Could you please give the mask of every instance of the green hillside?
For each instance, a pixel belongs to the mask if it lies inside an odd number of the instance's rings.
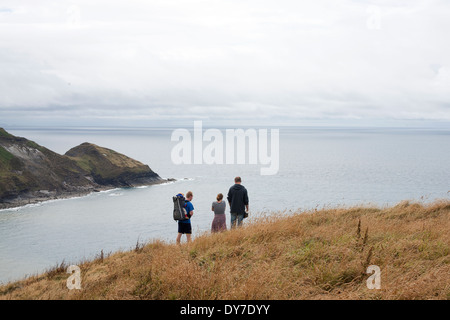
[[[21,205],[31,202],[44,200],[50,198],[66,197],[91,192],[100,188],[125,187],[158,183],[163,180],[146,165],[117,152],[89,143],[85,143],[68,151],[66,155],[61,155],[25,138],[15,136],[0,128],[0,208]]]

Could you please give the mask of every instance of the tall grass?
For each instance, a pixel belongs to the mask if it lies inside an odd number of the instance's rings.
[[[450,238],[450,201],[437,201],[430,204],[404,202],[388,208],[368,207],[332,208],[304,212],[300,211],[288,215],[279,213],[265,214],[246,222],[243,227],[221,233],[197,235],[191,243],[179,245],[158,241],[145,244],[137,243],[134,250],[116,253],[80,264],[82,279],[82,290],[67,290],[66,279],[70,276],[59,268],[55,268],[50,276],[38,276],[0,287],[0,299],[349,299],[450,299]],[[366,272],[368,265],[378,265],[381,269],[381,290],[369,290],[365,282],[369,276]]]

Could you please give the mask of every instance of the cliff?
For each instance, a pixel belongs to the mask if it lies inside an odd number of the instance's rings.
[[[66,152],[65,156],[74,161],[79,167],[88,172],[93,181],[100,185],[119,187],[126,187],[151,184],[161,179],[158,175],[149,168],[149,166],[121,154],[113,150],[101,147],[88,143],[84,143]]]
[[[112,150],[88,143],[84,143],[68,151],[65,155],[61,155],[25,138],[13,136],[0,127],[0,209],[45,200],[86,194],[97,190],[118,187],[129,187],[159,183],[164,181],[158,174],[151,170],[149,166]]]

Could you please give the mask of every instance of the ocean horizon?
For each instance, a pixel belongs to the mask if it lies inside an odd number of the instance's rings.
[[[243,185],[248,189],[251,216],[279,212],[288,213],[326,207],[366,205],[389,206],[404,200],[424,202],[450,198],[450,130],[446,128],[308,127],[279,127],[279,170],[275,175],[260,175],[261,164],[203,164],[175,165],[170,156],[176,142],[171,141],[171,133],[179,126],[154,128],[5,128],[11,134],[24,137],[61,154],[86,141],[117,151],[146,164],[163,178],[176,178],[175,182],[138,188],[118,188],[81,197],[49,201],[0,211],[0,284],[44,271],[64,261],[74,263],[105,253],[132,249],[137,243],[159,239],[170,242],[175,242],[177,228],[172,216],[172,195],[190,190],[194,193],[195,216],[192,221],[194,236],[209,231],[212,220],[211,204],[218,193],[226,194],[236,176],[241,176]],[[185,128],[192,131],[192,123],[188,123]],[[231,223],[227,209],[227,227]]]

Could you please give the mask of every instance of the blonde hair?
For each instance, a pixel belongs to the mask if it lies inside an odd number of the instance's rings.
[[[218,200],[216,201],[221,201],[223,198],[223,194],[221,193],[219,193],[216,198]]]

